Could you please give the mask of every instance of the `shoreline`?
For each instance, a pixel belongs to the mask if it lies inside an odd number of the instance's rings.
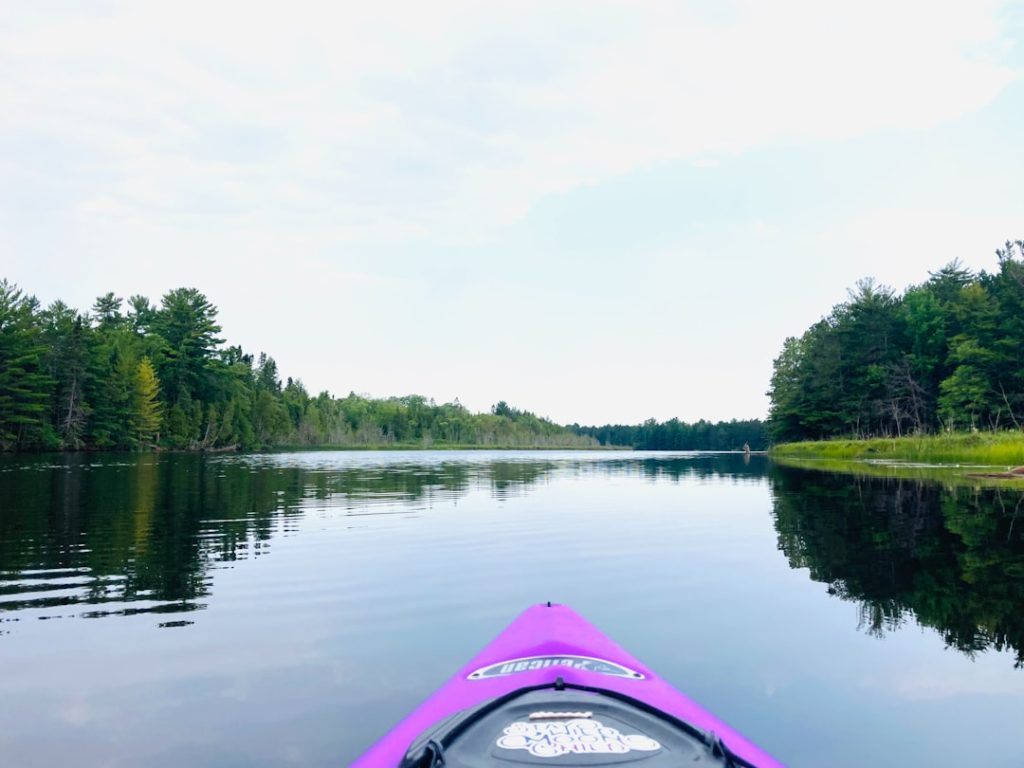
[[[982,471],[988,466],[969,463],[931,463],[915,462],[897,459],[842,459],[799,457],[774,457],[770,460],[777,467],[829,473],[836,473],[857,478],[887,479],[901,481],[938,483],[948,488],[1003,489],[1018,492],[1024,490],[1024,477],[1007,473],[993,473]]]
[[[166,454],[217,455],[231,453],[242,455],[251,455],[273,453],[328,452],[387,451],[425,452],[430,451],[500,451],[505,452],[526,451],[553,452],[557,451],[663,453],[668,454],[681,453],[728,454],[744,455],[744,451],[740,449],[724,450],[680,449],[648,449],[625,446],[529,446],[462,444],[425,445],[416,443],[409,444],[375,445],[274,446],[252,449],[177,449],[165,448],[141,450],[87,448],[79,450],[28,450],[0,452],[0,456],[65,455],[108,455],[123,454],[154,455]],[[770,456],[770,450],[756,450],[746,454],[752,456]]]
[[[894,460],[947,464],[971,464],[1004,468],[1008,471],[1024,465],[1024,431],[996,432],[950,433],[892,438],[838,439],[777,444],[769,450],[769,455],[775,459]]]
[[[610,451],[636,451],[631,446],[548,446],[472,445],[425,445],[417,443],[413,444],[372,445],[326,445],[302,446],[288,445],[243,449],[231,448],[197,449],[164,448],[141,450],[88,448],[77,450],[25,450],[0,452],[0,456],[136,454],[147,455],[177,454],[182,455],[220,455],[227,454],[250,455],[272,453],[381,451],[468,451],[472,450],[489,451],[591,451],[595,452]]]

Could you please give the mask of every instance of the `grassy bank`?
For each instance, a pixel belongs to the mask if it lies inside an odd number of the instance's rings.
[[[889,459],[933,463],[951,462],[1004,467],[1024,466],[1024,431],[1004,432],[949,433],[886,439],[880,438],[861,440],[842,439],[779,444],[770,449],[770,455],[779,458],[834,459]]]

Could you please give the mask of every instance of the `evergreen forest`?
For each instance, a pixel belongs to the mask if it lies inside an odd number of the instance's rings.
[[[767,446],[767,434],[764,422],[756,419],[723,421],[715,423],[703,420],[689,424],[674,418],[664,422],[650,419],[639,425],[608,425],[597,427],[581,427],[574,425],[574,429],[581,434],[593,436],[603,445],[624,446],[646,450],[688,450],[725,451],[742,449],[746,445],[752,450],[764,450]]]
[[[0,280],[0,450],[176,450],[207,451],[318,447],[433,447],[586,448],[604,446],[687,449],[758,447],[756,434],[764,434],[760,422],[742,422],[748,426],[646,422],[637,427],[565,427],[500,401],[487,413],[472,413],[458,402],[439,404],[420,395],[375,399],[353,393],[343,397],[307,392],[300,379],[282,378],[274,358],[224,344],[215,306],[195,288],[179,288],[166,293],[157,306],[138,294],[125,301],[109,292],[84,313],[58,300],[46,307],[7,280]]]
[[[775,362],[770,387],[769,436],[776,442],[826,439],[836,437],[886,437],[954,431],[1022,429],[1024,425],[1024,241],[1015,241],[996,251],[996,269],[975,274],[956,261],[930,274],[929,280],[898,293],[869,279],[859,282],[847,299],[798,337],[787,338]]]
[[[274,359],[261,353],[257,358],[236,346],[224,346],[215,306],[195,288],[181,288],[168,292],[157,307],[143,296],[132,296],[126,304],[111,292],[97,299],[90,312],[84,314],[58,301],[45,308],[8,281],[0,281],[0,448],[8,450],[150,449],[215,450],[324,446],[459,445],[521,447],[589,447],[596,440],[500,402],[492,413],[472,414],[457,402],[439,405],[420,396],[373,399],[353,394],[338,399],[325,391],[312,396],[298,379],[282,379]]]

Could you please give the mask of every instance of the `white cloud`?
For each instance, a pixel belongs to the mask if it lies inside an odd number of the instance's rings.
[[[954,260],[959,260],[969,269],[993,271],[998,268],[994,251],[1006,237],[1017,237],[1024,222],[1024,214],[982,213],[953,208],[931,207],[892,207],[861,212],[836,230],[821,232],[817,238],[819,252],[829,254],[829,260],[842,267],[832,269],[831,274],[847,278],[845,283],[831,286],[837,291],[851,288],[859,278],[873,276],[898,291],[927,280],[929,273]]]
[[[913,669],[897,672],[887,680],[876,680],[871,689],[891,688],[896,695],[908,701],[938,701],[971,696],[1011,696],[1020,693],[1020,684],[1014,675],[1007,675],[1007,667],[1013,662],[1009,653],[993,653],[988,656],[981,656],[971,665],[948,665],[939,673],[932,669]]]
[[[92,218],[147,219],[185,226],[231,222],[266,232],[314,227],[328,240],[441,237],[471,240],[523,215],[538,199],[665,160],[689,157],[706,164],[715,154],[813,138],[844,138],[886,128],[923,128],[960,116],[989,102],[1016,74],[999,63],[1006,46],[998,25],[1000,6],[992,3],[868,2],[838,6],[817,2],[735,3],[725,12],[699,3],[293,3],[115,3],[89,13],[76,6],[10,5],[2,19],[4,141],[35,145],[14,158],[19,176],[30,183],[66,183],[71,188],[73,225],[91,240]],[[55,169],[46,156],[59,146],[64,165]]]
[[[752,158],[750,187],[771,192],[785,171],[757,164],[754,150],[815,145],[803,163],[814,163],[823,143],[841,154],[846,139],[872,133],[921,132],[984,108],[1015,80],[1003,2],[866,1],[840,5],[809,0],[669,2],[331,2],[21,3],[0,1],[0,271],[46,301],[59,297],[85,308],[99,292],[159,294],[179,284],[197,285],[219,306],[228,340],[275,354],[283,370],[317,387],[454,396],[481,408],[502,397],[566,420],[754,415],[763,409],[768,364],[783,336],[799,332],[865,273],[900,287],[952,255],[984,255],[1018,224],[983,199],[969,212],[947,196],[916,200],[928,180],[908,179],[899,210],[823,204],[808,220],[774,219],[767,200],[729,207],[745,191],[741,157]],[[698,206],[706,182],[716,208],[682,235],[655,185],[625,184],[635,206],[549,207],[540,232],[506,226],[561,194],[681,160],[706,171],[678,206]],[[932,249],[896,271],[892,254],[907,254],[924,232]],[[598,258],[588,251],[604,230],[615,243]],[[983,179],[971,157],[959,157],[964,178]],[[602,230],[587,219],[591,212],[620,220]],[[713,190],[712,176],[740,180]],[[630,242],[639,228],[655,245]]]

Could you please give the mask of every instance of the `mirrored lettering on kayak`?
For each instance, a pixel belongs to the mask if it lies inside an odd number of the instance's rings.
[[[564,667],[617,677],[636,679],[644,679],[643,674],[611,661],[592,657],[573,655],[534,656],[505,660],[478,669],[469,674],[467,679],[475,680],[498,677],[552,667]]]
[[[498,747],[509,750],[525,750],[534,757],[549,758],[565,755],[619,754],[635,751],[654,751],[662,749],[659,742],[643,734],[625,734],[596,720],[575,719],[564,722],[550,723],[514,722],[506,727],[496,743]]]

